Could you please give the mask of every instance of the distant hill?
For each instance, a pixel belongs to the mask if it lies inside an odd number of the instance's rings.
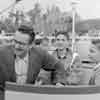
[[[88,20],[84,20],[80,22],[77,22],[75,25],[75,31],[78,32],[84,32],[82,33],[87,32],[89,31],[87,30],[95,29],[100,30],[100,19],[90,19]],[[71,27],[68,29],[71,30]]]

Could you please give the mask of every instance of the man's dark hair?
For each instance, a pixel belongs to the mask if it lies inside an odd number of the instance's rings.
[[[23,34],[27,34],[31,37],[30,38],[29,44],[30,44],[34,41],[35,37],[35,33],[33,28],[26,25],[20,25],[20,28],[19,26],[18,31],[22,33]]]

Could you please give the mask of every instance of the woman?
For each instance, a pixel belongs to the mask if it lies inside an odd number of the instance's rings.
[[[64,65],[65,69],[67,69],[71,62],[72,58],[72,54],[71,50],[69,46],[68,37],[67,38],[64,34],[60,34],[56,37],[56,41],[55,46],[56,44],[56,49],[53,54],[56,58],[60,60]]]
[[[71,50],[71,47],[68,45],[70,45],[68,36],[66,36],[63,34],[59,34],[58,36],[57,34],[56,41],[56,49],[54,53],[52,54],[63,63],[66,71],[66,84],[69,85],[77,85],[81,84],[81,76],[83,75],[83,71],[81,71],[80,66],[81,68],[81,63],[79,55],[76,55],[78,53],[76,53],[73,54]],[[74,54],[77,56],[74,57]]]

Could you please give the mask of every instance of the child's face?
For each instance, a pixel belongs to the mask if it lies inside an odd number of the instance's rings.
[[[96,63],[100,62],[100,43],[95,45],[92,44],[89,51],[89,58],[94,62],[98,62]]]

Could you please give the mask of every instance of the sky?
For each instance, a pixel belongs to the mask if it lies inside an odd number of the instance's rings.
[[[21,9],[25,11],[27,11],[33,8],[35,3],[38,2],[39,2],[44,10],[45,12],[45,10],[48,6],[51,7],[53,6],[51,5],[56,5],[60,7],[61,11],[71,11],[72,7],[71,6],[71,2],[77,2],[76,6],[76,10],[80,16],[84,19],[87,19],[100,18],[100,11],[99,13],[100,9],[100,0],[23,0],[17,4],[16,7],[17,9]],[[0,0],[0,12],[4,9],[8,7],[16,1],[14,0]],[[6,16],[6,11],[5,13],[2,14]]]

